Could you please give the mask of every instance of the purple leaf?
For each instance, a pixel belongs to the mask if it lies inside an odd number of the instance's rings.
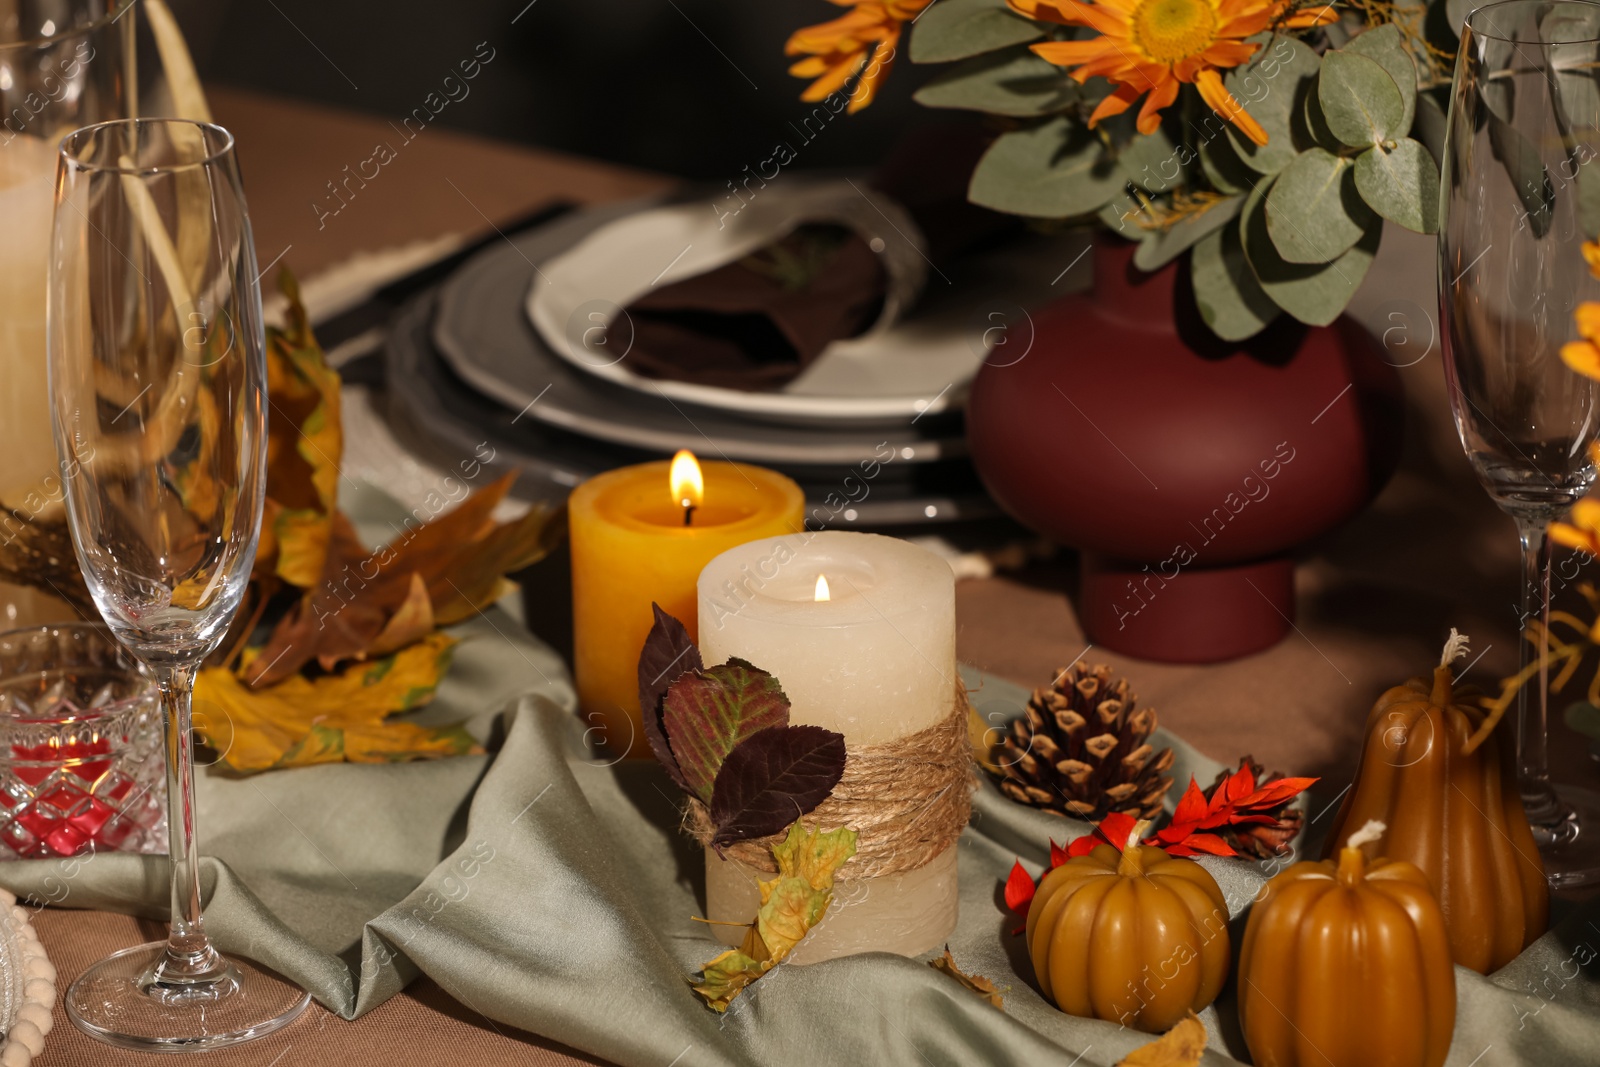
[[[826,799],[842,776],[847,755],[843,735],[815,725],[769,727],[753,734],[731,750],[717,775],[709,812],[716,829],[713,847],[778,833]]]
[[[688,789],[709,805],[715,780],[729,752],[743,740],[763,728],[788,724],[789,703],[776,678],[766,672],[741,663],[728,663],[681,675],[670,687],[663,701],[662,725]]]
[[[700,652],[681,622],[652,603],[655,620],[641,652],[638,667],[639,698],[644,733],[654,755],[678,785],[687,790],[688,785],[672,751],[662,727],[663,697],[673,681],[686,672],[699,670],[703,665]]]

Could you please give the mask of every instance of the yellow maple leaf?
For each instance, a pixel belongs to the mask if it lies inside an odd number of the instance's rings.
[[[831,902],[834,875],[855,853],[857,834],[847,827],[825,832],[807,830],[796,820],[784,840],[771,848],[779,868],[776,877],[758,882],[761,906],[739,949],[724,952],[703,966],[701,980],[692,987],[715,1011],[724,1012],[743,989],[783,961],[822,918]]]
[[[773,854],[781,876],[802,878],[815,890],[831,889],[836,871],[855,854],[856,833],[846,827],[824,833],[818,830],[807,831],[798,821],[790,827],[786,840],[773,846]]]
[[[427,704],[448,667],[456,639],[437,631],[388,657],[351,664],[340,672],[311,679],[299,674],[260,690],[250,690],[233,672],[217,666],[200,671],[195,690],[196,725],[230,768],[245,772],[334,761],[380,762],[459,754],[477,749],[472,739],[457,727],[433,730],[410,723],[385,721],[388,716]]]

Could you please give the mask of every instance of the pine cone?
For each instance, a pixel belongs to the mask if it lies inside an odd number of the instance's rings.
[[[1230,824],[1217,828],[1216,833],[1241,856],[1257,859],[1268,859],[1282,854],[1300,831],[1304,820],[1303,812],[1292,806],[1294,797],[1278,806],[1261,812],[1275,820],[1270,823],[1246,824]],[[1268,773],[1249,754],[1240,759],[1239,770],[1247,767],[1252,771],[1258,789],[1286,776],[1279,772]],[[1232,773],[1225,769],[1219,773],[1212,785],[1203,791],[1208,801]]]
[[[1141,818],[1153,818],[1161,813],[1163,798],[1174,782],[1166,772],[1175,761],[1171,749],[1156,750],[1146,741],[1158,723],[1154,709],[1135,710],[1136,698],[1125,679],[1113,679],[1110,666],[1086,667],[1079,665],[1061,670],[1051,688],[1034,690],[1023,716],[1013,721],[995,756],[1002,771],[1001,790],[1014,801],[1095,823],[1113,810]]]

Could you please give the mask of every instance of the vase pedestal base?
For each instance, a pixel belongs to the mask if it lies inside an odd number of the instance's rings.
[[[1085,552],[1082,556],[1078,614],[1088,640],[1101,647],[1136,658],[1173,663],[1212,663],[1239,657],[1271,647],[1289,631],[1294,613],[1293,562],[1281,557],[1236,566],[1183,568],[1170,578],[1152,564],[1140,564]]]

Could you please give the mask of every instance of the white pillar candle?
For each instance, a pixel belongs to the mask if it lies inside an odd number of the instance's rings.
[[[791,703],[791,723],[818,725],[843,734],[850,748],[884,743],[930,727],[951,714],[957,685],[953,574],[944,560],[908,542],[878,535],[827,531],[789,535],[748,543],[717,556],[700,574],[698,644],[708,665],[740,657],[777,677]],[[801,944],[791,960],[801,964],[869,950],[915,955],[940,945],[955,926],[958,898],[955,845],[920,869],[869,879],[840,882],[826,918]],[[749,923],[758,907],[757,879],[767,876],[707,850],[707,917],[715,922]],[[731,927],[711,927],[731,944],[741,933]]]

